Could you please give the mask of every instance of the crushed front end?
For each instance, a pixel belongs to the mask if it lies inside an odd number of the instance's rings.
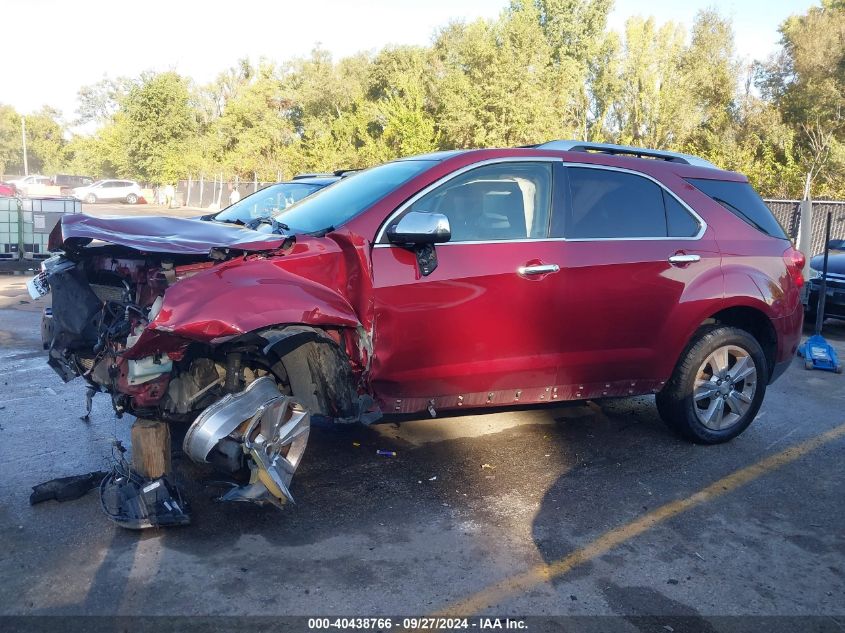
[[[185,433],[182,451],[194,461],[208,464],[228,475],[233,487],[221,499],[278,505],[291,501],[290,482],[306,448],[312,411],[344,422],[365,418],[373,401],[355,392],[359,374],[346,351],[355,355],[356,329],[342,326],[355,323],[353,315],[340,314],[328,327],[285,325],[286,315],[268,316],[275,325],[252,329],[234,317],[224,318],[216,314],[224,307],[235,314],[255,315],[224,296],[227,289],[246,306],[250,295],[238,285],[263,274],[284,275],[277,262],[294,240],[277,243],[275,250],[253,251],[211,248],[205,254],[153,252],[114,243],[70,247],[43,263],[41,273],[29,283],[32,296],[52,293],[52,306],[44,311],[41,334],[50,365],[65,382],[80,376],[88,385],[88,414],[96,394],[107,394],[118,418],[125,414],[181,426]],[[174,323],[174,314],[191,301],[195,318],[182,331]],[[128,477],[109,479],[123,485],[134,484],[139,490],[130,512],[135,512],[145,483]],[[344,308],[344,302],[337,300],[311,312],[322,316]],[[141,518],[132,524],[157,525],[155,519]],[[294,397],[298,383],[306,398]],[[270,298],[274,306],[284,302],[278,295]],[[312,283],[311,293],[325,292]],[[335,381],[321,379],[328,371]],[[295,304],[298,315],[306,312]]]

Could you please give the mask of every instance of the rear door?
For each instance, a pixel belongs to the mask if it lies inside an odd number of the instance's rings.
[[[118,181],[117,186],[115,190],[115,197],[119,199],[125,199],[128,194],[132,192],[132,183],[129,181]]]
[[[721,297],[722,289],[719,249],[703,220],[674,194],[650,177],[634,171],[594,165],[569,165],[564,169],[567,195],[562,212],[552,217],[551,236],[565,238],[561,259],[564,303],[561,307],[561,327],[554,343],[562,352],[558,383],[579,386],[582,397],[641,393],[659,387],[676,362],[677,342],[689,334],[688,327],[697,325],[703,296]]]
[[[548,223],[556,192],[554,173],[560,160],[526,160],[498,160],[459,171],[418,194],[387,221],[393,224],[407,211],[442,213],[450,219],[452,240],[436,246],[438,265],[429,276],[421,276],[413,250],[388,244],[382,233],[372,252],[375,301],[375,334],[371,381],[387,412],[423,410],[430,400],[437,408],[551,400],[559,364],[558,351],[552,343],[554,332],[562,326],[559,315],[549,306],[560,285],[559,241],[548,241]]]

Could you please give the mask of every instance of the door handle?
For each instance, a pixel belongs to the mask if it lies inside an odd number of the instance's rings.
[[[696,254],[674,254],[668,258],[668,263],[675,265],[683,265],[692,263],[700,261],[700,256]]]
[[[543,264],[539,265],[534,265],[520,266],[517,270],[518,274],[524,276],[539,275],[543,274],[556,273],[560,271],[560,266],[556,264]]]

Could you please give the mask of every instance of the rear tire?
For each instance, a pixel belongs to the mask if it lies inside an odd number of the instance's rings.
[[[132,205],[136,204],[138,200],[138,196],[135,194],[131,193],[129,194],[128,194],[125,200],[127,204]]]
[[[758,341],[749,333],[738,328],[722,326],[710,326],[701,329],[685,350],[670,379],[655,399],[660,416],[670,428],[692,442],[704,444],[716,444],[726,442],[741,434],[752,422],[760,408],[765,392],[769,374],[766,358]]]

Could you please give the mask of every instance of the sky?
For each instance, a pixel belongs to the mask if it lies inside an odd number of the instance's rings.
[[[4,29],[0,100],[27,114],[46,104],[58,108],[70,122],[75,116],[77,90],[84,85],[94,83],[106,76],[134,76],[145,70],[174,70],[203,84],[244,56],[256,61],[261,56],[277,61],[307,55],[318,42],[337,58],[363,51],[375,51],[389,44],[429,44],[436,30],[452,21],[496,17],[508,0],[317,0],[310,2],[279,0],[225,2],[218,0],[147,0],[131,2],[115,0],[3,0],[3,24],[26,26]],[[659,22],[676,21],[689,26],[699,9],[713,7],[733,20],[737,53],[748,60],[763,59],[775,50],[780,37],[776,29],[785,18],[819,2],[809,0],[616,0],[608,25],[621,32],[626,19],[633,15],[654,16]]]

